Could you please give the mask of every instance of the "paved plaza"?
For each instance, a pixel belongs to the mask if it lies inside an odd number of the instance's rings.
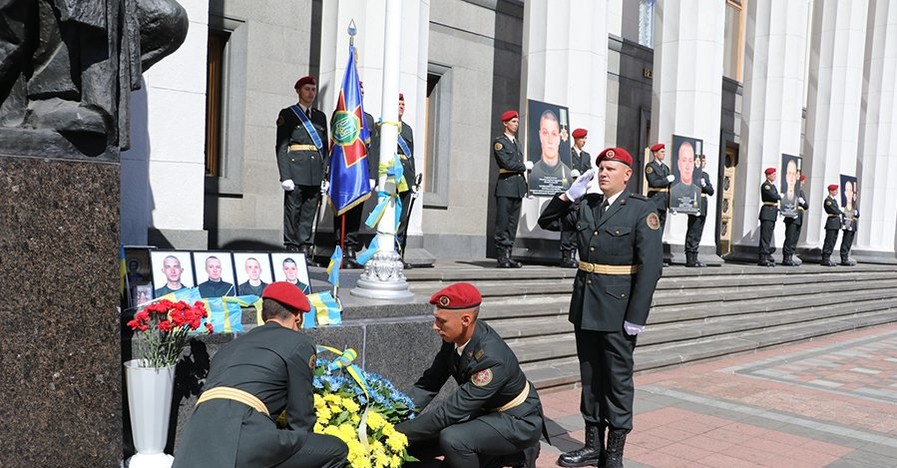
[[[847,332],[743,355],[637,375],[634,429],[627,442],[624,459],[627,467],[717,467],[732,468],[762,466],[771,467],[897,467],[897,323],[851,332]],[[581,446],[584,436],[583,422],[579,414],[579,389],[543,392],[542,398],[553,447],[544,443],[538,467],[553,467],[559,453]]]

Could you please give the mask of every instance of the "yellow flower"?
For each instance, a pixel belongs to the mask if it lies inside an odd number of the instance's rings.
[[[371,430],[376,431],[383,427],[387,422],[380,414],[374,411],[369,411],[367,419],[367,425]]]
[[[374,461],[376,467],[388,467],[390,463],[390,457],[383,452],[379,452],[374,455]]]
[[[356,403],[353,399],[347,398],[343,398],[342,401],[342,406],[347,410],[351,412],[358,412],[360,409],[360,407],[357,402]]]
[[[332,418],[332,413],[330,409],[326,407],[320,407],[322,408],[317,408],[316,413],[317,419],[320,421],[327,422]]]
[[[387,437],[386,443],[393,452],[400,452],[406,448],[408,444],[407,438],[403,433],[396,432],[391,436]]]
[[[320,434],[323,433],[324,426],[319,422],[316,422],[314,426],[313,432],[316,433]]]
[[[337,405],[341,402],[342,398],[339,395],[331,393],[328,393],[323,397],[326,402],[333,404],[337,404]]]
[[[399,456],[395,455],[392,455],[390,459],[390,468],[400,468],[402,465],[402,460]]]
[[[324,406],[325,402],[324,398],[320,395],[316,393],[313,395],[314,399],[314,406],[315,408],[319,408]]]

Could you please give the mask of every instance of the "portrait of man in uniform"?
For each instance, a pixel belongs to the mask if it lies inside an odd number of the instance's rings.
[[[201,298],[212,297],[235,296],[236,292],[232,254],[229,252],[193,252],[194,263],[197,267],[196,271],[197,283]]]
[[[153,280],[154,297],[157,298],[181,289],[193,287],[195,283],[193,282],[194,272],[193,262],[189,252],[167,251],[151,251],[150,258]]]
[[[701,189],[700,185],[702,170],[699,166],[695,164],[696,157],[702,153],[703,145],[702,140],[677,135],[673,135],[673,174],[676,181],[670,186],[670,210],[677,213],[696,214],[700,213],[701,203]]]
[[[260,252],[244,252],[233,254],[236,271],[237,295],[255,295],[260,297],[265,287],[273,282],[273,277],[270,257],[270,253]]]
[[[311,293],[309,274],[304,256],[300,253],[272,253],[271,257],[274,268],[273,273],[274,281],[284,281],[295,285],[306,294]]]
[[[534,166],[529,176],[529,187],[533,195],[540,196],[551,196],[567,189],[572,181],[570,165],[570,143],[567,125],[567,109],[556,105],[533,101],[529,101],[529,127],[528,160],[533,162]]]
[[[858,209],[858,185],[856,176],[840,175],[841,189],[841,205],[846,217],[848,212],[852,212]]]
[[[779,209],[782,216],[792,218],[797,217],[800,194],[800,184],[799,175],[801,158],[792,155],[782,154],[782,171],[786,176],[782,179],[781,190],[782,198],[779,203]]]

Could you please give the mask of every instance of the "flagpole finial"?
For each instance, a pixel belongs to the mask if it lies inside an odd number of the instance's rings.
[[[354,19],[351,19],[347,31],[350,37],[350,45],[354,45],[354,38],[357,33],[357,28],[355,24]]]

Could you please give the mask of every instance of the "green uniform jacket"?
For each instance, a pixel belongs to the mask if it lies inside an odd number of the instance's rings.
[[[499,197],[522,198],[526,195],[527,189],[527,184],[524,174],[527,170],[524,164],[523,155],[518,145],[519,139],[512,143],[506,135],[503,134],[494,140],[493,147],[493,155],[500,170],[496,184],[494,196]]]
[[[762,221],[775,221],[778,214],[778,207],[777,203],[781,200],[781,196],[777,191],[775,184],[765,181],[761,186],[761,199],[763,203],[760,210],[759,219]]]
[[[603,198],[600,194],[587,194],[578,210],[571,209],[573,204],[556,196],[549,202],[539,219],[540,226],[566,216],[576,225],[580,260],[594,264],[638,267],[634,274],[615,275],[594,273],[579,270],[575,278],[568,320],[577,327],[585,330],[613,332],[622,331],[624,320],[637,325],[646,324],[656,285],[662,273],[663,254],[660,223],[653,201],[625,190],[603,215],[598,214]]]
[[[293,111],[289,108],[281,109],[277,122],[277,135],[276,150],[278,167],[281,181],[290,179],[298,186],[320,186],[327,168],[329,155],[329,142],[326,115],[319,110],[312,108],[310,119],[320,138],[323,146],[320,152],[307,150],[295,151],[289,151],[289,146],[294,144],[307,145],[314,145],[312,138]]]
[[[668,192],[661,192],[651,190],[667,188],[673,183],[666,179],[671,174],[669,167],[662,163],[657,161],[651,161],[646,165],[645,172],[645,176],[648,183],[648,197],[655,202],[657,210],[666,211],[669,204],[668,201]]]
[[[472,337],[459,358],[453,343],[443,343],[431,366],[414,385],[409,394],[418,408],[424,408],[436,396],[449,377],[453,377],[458,384],[458,389],[443,400],[411,420],[400,423],[395,427],[412,441],[436,438],[441,430],[454,424],[475,418],[486,423],[500,433],[509,441],[521,447],[529,445],[539,439],[543,426],[541,403],[532,383],[526,400],[519,405],[504,412],[493,411],[512,400],[522,392],[527,381],[515,355],[498,334],[484,322],[478,321]]]
[[[840,230],[841,226],[841,217],[843,216],[843,212],[839,207],[837,200],[830,196],[827,196],[824,202],[824,208],[827,215],[827,219],[825,225],[825,230]]]
[[[302,448],[316,421],[312,384],[316,350],[312,340],[303,334],[287,329],[276,323],[268,323],[250,331],[222,348],[214,357],[204,389],[209,389],[221,386],[232,387],[251,393],[265,404],[272,416],[267,416],[239,402],[221,399],[211,400],[198,406],[188,422],[175,457],[174,468],[220,468],[237,466],[238,447],[245,467],[267,467],[276,465]],[[289,429],[276,429],[275,418],[285,409]]]
[[[589,170],[592,166],[592,158],[588,152],[582,151],[578,154],[575,149],[571,147],[571,169],[577,169],[581,174]]]

